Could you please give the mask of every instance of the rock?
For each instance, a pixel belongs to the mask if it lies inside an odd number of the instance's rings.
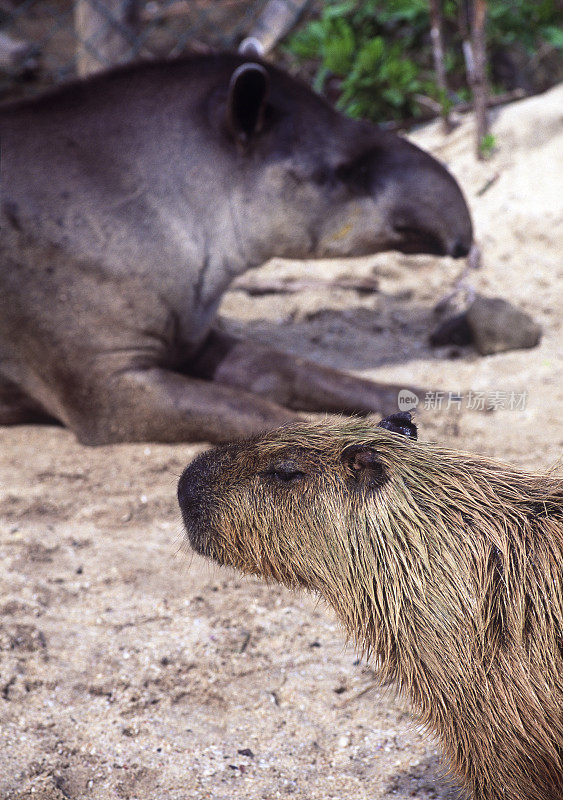
[[[502,298],[488,298],[478,295],[466,313],[466,319],[473,338],[474,346],[481,355],[486,355],[518,349],[534,348],[539,343],[542,333],[541,326],[528,314],[513,306]]]
[[[447,345],[465,346],[473,343],[473,335],[468,323],[467,316],[467,312],[463,312],[447,319],[442,321],[435,329],[429,337],[430,344],[434,347],[439,347]]]

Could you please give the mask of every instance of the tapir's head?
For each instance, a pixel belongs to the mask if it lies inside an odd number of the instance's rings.
[[[368,254],[391,249],[409,253],[427,253],[459,257],[468,254],[472,241],[472,224],[466,203],[456,180],[438,161],[403,138],[381,130],[375,125],[345,118],[304,85],[283,72],[263,62],[234,57],[223,86],[213,93],[209,118],[220,134],[222,150],[232,153],[231,209],[238,218],[242,237],[251,260],[259,261],[274,255],[324,257]]]

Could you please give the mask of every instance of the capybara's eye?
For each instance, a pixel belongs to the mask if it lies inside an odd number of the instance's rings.
[[[276,465],[262,473],[263,476],[274,481],[285,484],[291,484],[297,482],[305,477],[305,473],[301,470],[297,469],[294,464],[281,464],[276,464]]]

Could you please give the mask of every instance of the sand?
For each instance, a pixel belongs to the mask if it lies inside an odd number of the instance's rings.
[[[301,800],[453,799],[438,746],[420,728],[404,702],[378,683],[373,669],[346,644],[331,611],[314,599],[213,567],[184,550],[174,486],[183,468],[206,444],[169,446],[145,444],[84,448],[62,427],[25,426],[0,429],[0,798],[7,799],[251,800],[290,797]],[[563,91],[561,87],[494,112],[495,152],[486,163],[473,160],[472,120],[465,117],[447,138],[436,122],[411,137],[446,162],[463,187],[474,215],[477,238],[483,249],[482,268],[467,279],[473,289],[490,296],[500,296],[532,314],[545,330],[538,348],[481,358],[468,347],[429,348],[428,335],[439,319],[432,309],[454,284],[463,264],[447,259],[386,254],[352,261],[298,263],[276,260],[242,279],[247,284],[273,279],[306,279],[312,287],[296,294],[253,296],[237,288],[226,295],[221,310],[224,326],[263,342],[366,376],[422,387],[417,419],[421,438],[495,456],[529,469],[561,468],[563,376],[561,356],[563,307],[561,201],[561,172]],[[320,282],[344,276],[377,278],[379,291],[368,293],[328,288]],[[470,392],[489,408],[481,411],[466,408]]]

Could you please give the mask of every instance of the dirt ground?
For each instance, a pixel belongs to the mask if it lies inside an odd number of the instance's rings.
[[[451,799],[456,795],[446,782],[438,746],[422,732],[404,703],[378,684],[374,672],[345,642],[330,610],[309,597],[240,577],[184,552],[175,485],[184,465],[205,446],[143,444],[84,449],[62,428],[30,426],[0,429],[0,797],[4,800],[90,800],[205,800],[271,800],[288,796],[301,800]],[[472,123],[467,118],[445,139],[436,123],[412,137],[447,162],[462,184],[473,211],[477,236],[483,248],[483,268],[468,279],[483,294],[501,296],[531,313],[545,328],[539,348],[482,358],[467,348],[430,349],[426,340],[437,319],[432,307],[453,283],[461,268],[457,261],[387,254],[350,262],[273,262],[243,279],[247,283],[274,279],[307,279],[313,286],[296,294],[252,296],[238,289],[227,294],[221,311],[227,327],[294,352],[368,376],[444,391],[443,397],[421,395],[418,418],[420,437],[500,457],[524,468],[545,469],[557,465],[563,443],[561,354],[563,309],[560,208],[563,89],[495,112],[496,151],[489,161],[477,164],[472,156]],[[379,291],[368,293],[313,285],[321,280],[358,275],[377,277]],[[482,392],[489,412],[469,410],[465,401],[468,392]],[[449,401],[449,392],[465,394],[461,409]]]

